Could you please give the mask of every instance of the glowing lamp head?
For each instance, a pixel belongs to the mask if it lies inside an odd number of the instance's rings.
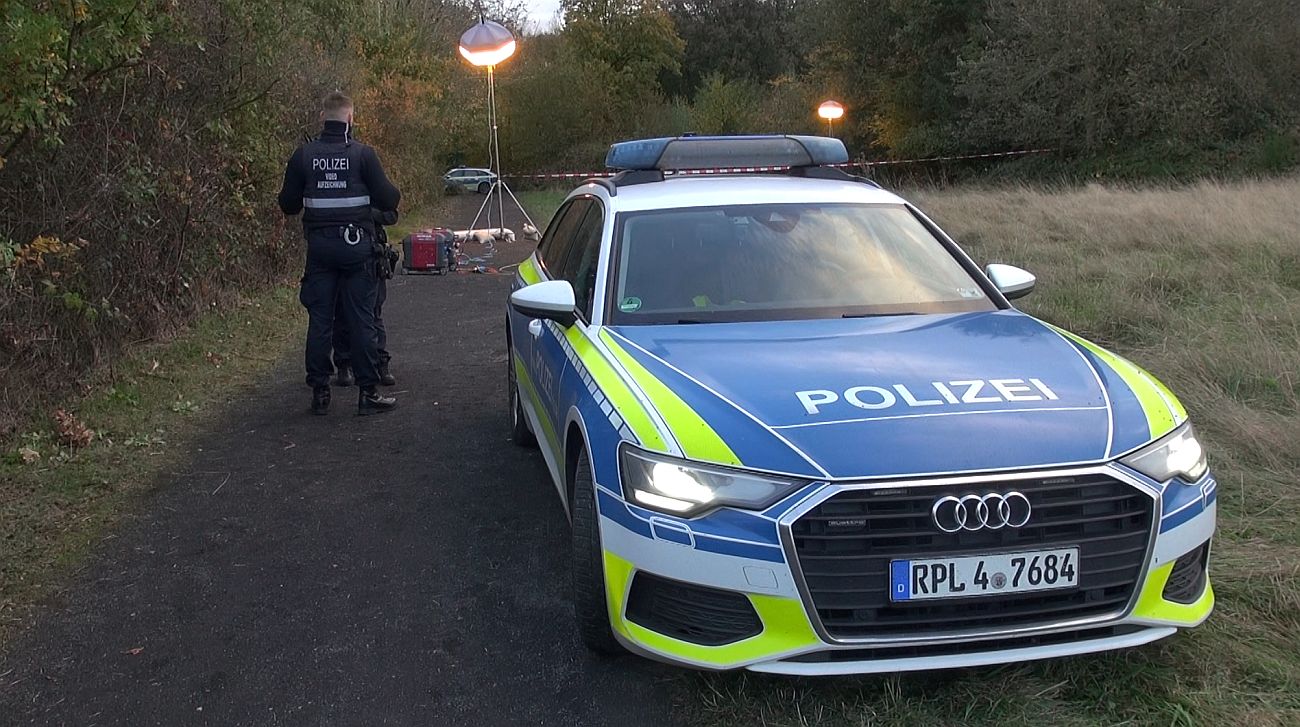
[[[818,116],[826,121],[837,120],[843,117],[845,112],[844,106],[838,102],[829,100],[822,103],[818,108]]]
[[[459,53],[472,65],[483,67],[496,66],[513,55],[517,47],[516,40],[507,28],[493,21],[481,20],[460,36]]]

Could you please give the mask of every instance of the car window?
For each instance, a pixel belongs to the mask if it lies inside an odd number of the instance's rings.
[[[620,215],[616,253],[617,267],[610,320],[620,324],[771,320],[996,310],[996,305],[950,251],[903,205],[835,204],[776,204],[676,209]]]
[[[572,201],[558,212],[548,227],[538,248],[539,255],[543,267],[551,278],[559,279],[573,239],[573,235],[591,205],[591,198],[581,197]]]
[[[577,307],[590,322],[592,311],[597,263],[602,237],[604,217],[601,205],[591,204],[585,217],[573,234],[573,242],[568,251],[564,264],[559,273],[559,277],[570,282],[574,289]]]
[[[469,174],[464,170],[455,170],[451,172],[450,176],[454,178],[463,178]]]

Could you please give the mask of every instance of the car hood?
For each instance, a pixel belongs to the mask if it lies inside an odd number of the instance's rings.
[[[983,313],[778,322],[612,327],[607,340],[639,365],[637,376],[654,376],[735,452],[733,463],[764,470],[833,478],[887,477],[1025,468],[1104,461],[1145,443],[1169,430],[1169,422],[1157,423],[1149,410],[1152,397],[1126,380],[1123,360],[1019,312],[1010,310]],[[664,418],[684,452],[690,457],[691,429]]]

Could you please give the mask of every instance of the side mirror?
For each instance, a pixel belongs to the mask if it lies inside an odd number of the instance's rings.
[[[561,280],[552,280],[529,285],[515,291],[510,298],[510,304],[515,311],[524,316],[533,319],[552,320],[566,327],[571,326],[576,320],[576,302],[574,290],[569,282]]]
[[[1026,296],[1034,290],[1036,283],[1036,277],[1027,271],[1014,266],[1002,264],[991,264],[986,267],[985,272],[998,290],[1009,300],[1020,298]]]

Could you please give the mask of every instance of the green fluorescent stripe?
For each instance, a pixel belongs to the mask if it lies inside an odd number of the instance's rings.
[[[657,451],[667,451],[667,444],[645,408],[632,391],[595,346],[575,325],[565,330],[565,336],[578,358],[619,415],[636,436],[642,446]]]
[[[1084,347],[1115,371],[1136,396],[1146,416],[1151,439],[1162,436],[1175,428],[1186,416],[1185,411],[1174,396],[1149,374],[1131,362],[1063,329],[1051,326],[1057,332]]]
[[[1207,617],[1214,605],[1215,599],[1212,587],[1207,583],[1204,591],[1200,598],[1190,604],[1182,604],[1168,601],[1163,598],[1162,594],[1175,564],[1171,562],[1156,568],[1148,575],[1133,612],[1133,617],[1183,625],[1190,625],[1199,623]]]
[[[537,268],[533,257],[530,257],[518,266],[518,271],[525,283],[531,285],[542,281],[542,278]]]
[[[515,354],[513,363],[516,371],[516,381],[521,384],[525,394],[529,397],[537,417],[541,423],[544,434],[552,453],[558,453],[560,449],[559,444],[559,439],[547,415],[537,392],[526,371],[521,358]]]
[[[1146,377],[1149,381],[1162,395],[1166,403],[1173,412],[1175,417],[1176,422],[1185,421],[1188,417],[1186,410],[1178,399],[1167,386],[1144,369],[1136,365],[1129,362],[1137,371]]]
[[[740,465],[740,460],[714,429],[679,397],[615,342],[609,334],[601,331],[602,340],[649,399],[669,427],[688,458],[721,464]]]
[[[624,637],[661,653],[674,656],[695,664],[724,668],[738,666],[803,650],[821,643],[813,630],[803,607],[798,599],[752,594],[747,595],[763,623],[763,630],[759,635],[737,642],[720,646],[705,646],[678,640],[642,627],[623,618],[624,598],[634,567],[631,563],[606,549],[604,553],[607,603],[612,627]]]

